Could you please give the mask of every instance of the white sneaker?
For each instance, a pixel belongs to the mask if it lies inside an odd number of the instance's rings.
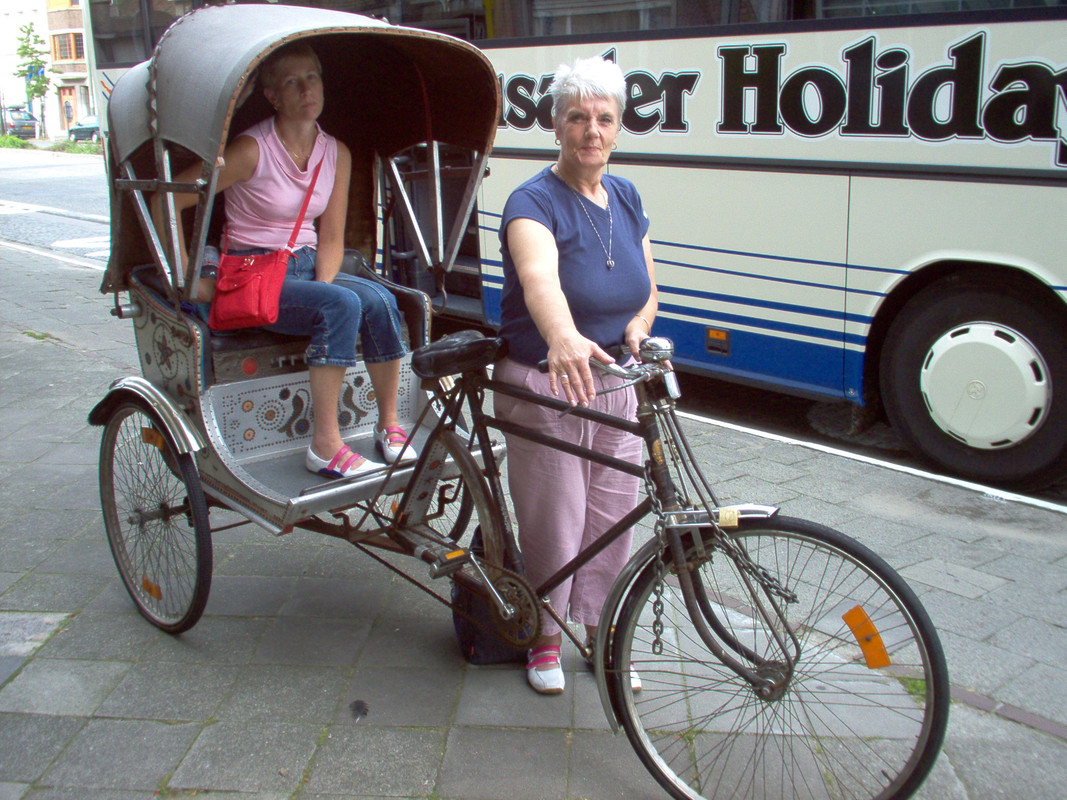
[[[305,465],[310,472],[334,479],[349,478],[384,468],[384,465],[365,459],[346,446],[342,447],[329,462],[318,457],[309,446],[306,454]]]
[[[375,430],[375,443],[387,463],[405,462],[417,459],[417,453],[413,445],[409,443],[407,434],[402,428],[394,426]]]
[[[531,687],[540,694],[559,694],[563,692],[565,687],[565,680],[560,660],[561,646],[547,645],[529,650],[527,668],[527,678]],[[540,670],[536,668],[548,665],[554,665],[547,669]]]

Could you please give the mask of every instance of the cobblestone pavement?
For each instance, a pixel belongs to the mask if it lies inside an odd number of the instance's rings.
[[[662,798],[623,737],[611,735],[590,676],[567,654],[568,692],[557,698],[536,697],[517,668],[469,668],[457,654],[448,611],[339,541],[300,532],[280,539],[247,527],[217,534],[212,595],[200,625],[178,638],[161,633],[138,616],[121,586],[106,544],[97,491],[99,433],[85,417],[113,379],[136,372],[131,326],[108,317],[109,299],[97,294],[101,273],[78,259],[60,260],[0,244],[0,691],[0,800],[58,798],[125,800],[158,796],[321,800],[366,797],[517,800]],[[844,530],[883,554],[919,591],[946,644],[956,699],[942,758],[919,796],[926,798],[1061,798],[1067,781],[1067,590],[1067,534],[1062,510],[849,459],[827,451],[692,420],[686,430],[726,502],[763,502]]]

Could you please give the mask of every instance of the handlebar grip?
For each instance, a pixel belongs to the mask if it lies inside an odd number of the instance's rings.
[[[617,360],[621,357],[629,354],[629,350],[625,345],[620,343],[611,345],[607,347],[603,348],[608,354]],[[542,373],[546,373],[549,367],[547,358],[537,363],[537,369]],[[598,359],[590,358],[590,363],[595,366],[597,365],[604,366]]]
[[[591,366],[607,374],[611,374],[621,378],[629,378],[629,372],[624,368],[615,363],[605,363],[590,357],[589,362]],[[546,358],[537,363],[537,369],[542,373],[548,372],[549,364]],[[618,354],[612,354],[616,359],[623,350]],[[610,348],[607,352],[611,353]]]

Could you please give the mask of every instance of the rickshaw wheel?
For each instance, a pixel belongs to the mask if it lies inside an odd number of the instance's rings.
[[[212,547],[207,505],[192,454],[178,452],[166,429],[145,403],[131,399],[118,405],[106,424],[102,438],[99,477],[102,507],[109,545],[123,582],[141,614],[157,627],[173,635],[189,629],[199,620],[208,600],[212,568]]]

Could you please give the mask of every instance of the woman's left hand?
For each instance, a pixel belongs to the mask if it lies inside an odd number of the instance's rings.
[[[641,315],[635,315],[627,325],[624,334],[624,341],[626,345],[635,359],[640,360],[640,343],[651,335],[651,329],[644,319]]]

